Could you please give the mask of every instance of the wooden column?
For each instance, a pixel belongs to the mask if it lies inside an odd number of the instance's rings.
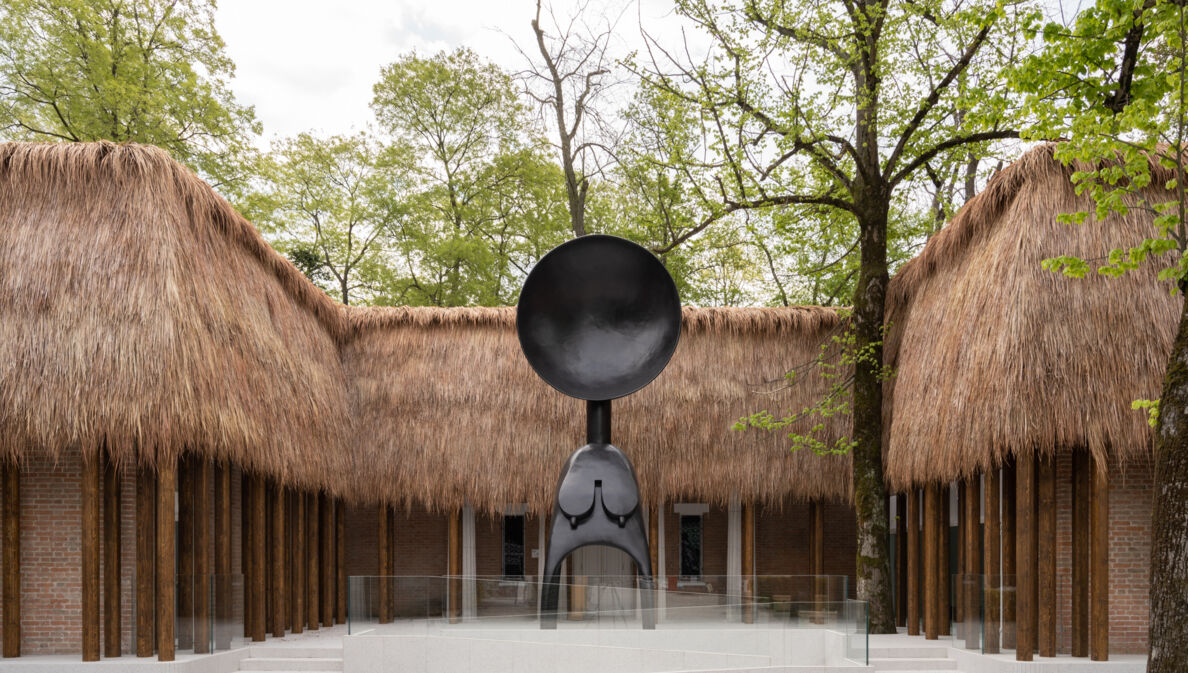
[[[919,520],[920,516],[919,489],[913,486],[907,493],[906,554],[906,597],[907,607],[906,611],[907,629],[909,635],[920,635],[920,589],[919,585],[920,567],[920,559]]]
[[[322,623],[327,626],[333,626],[335,617],[334,604],[335,581],[333,544],[334,540],[333,513],[333,500],[322,494],[320,498],[321,517],[320,521],[321,561],[320,567],[322,574],[320,584],[322,589],[321,596],[321,607]]]
[[[179,461],[177,477],[178,505],[177,512],[177,621],[176,625],[177,648],[184,651],[193,649],[193,641],[195,581],[194,532],[195,510],[195,475],[194,462],[188,454]]]
[[[271,486],[272,505],[271,510],[272,517],[271,538],[272,553],[271,562],[271,629],[274,637],[283,637],[285,633],[285,622],[287,614],[287,607],[284,601],[286,594],[284,561],[286,556],[285,543],[285,488],[277,482]]]
[[[385,503],[381,503],[377,508],[377,539],[378,575],[377,582],[378,602],[377,609],[380,624],[392,621],[391,608],[391,582],[389,577],[392,573],[388,536],[390,528],[389,521],[390,507]]]
[[[306,571],[308,580],[306,602],[308,626],[309,630],[318,630],[320,623],[319,599],[320,595],[319,586],[320,577],[319,558],[320,541],[319,530],[319,516],[320,510],[318,493],[307,494],[306,513],[307,534],[306,539],[307,558]]]
[[[823,505],[816,501],[809,501],[809,541],[810,571],[813,578],[814,623],[823,623],[827,580],[823,577],[824,573],[824,526]]]
[[[293,551],[291,559],[293,564],[292,579],[290,611],[290,621],[291,629],[294,634],[303,634],[306,619],[305,598],[307,591],[305,533],[305,495],[298,491],[292,498],[293,509],[289,512],[293,542]]]
[[[1040,656],[1056,657],[1056,608],[1057,604],[1056,575],[1056,485],[1055,462],[1050,456],[1037,461],[1037,554],[1038,558],[1037,595],[1038,622],[1037,627],[1037,648]]]
[[[450,623],[458,623],[461,619],[461,584],[460,579],[462,562],[460,510],[455,509],[450,512],[448,522],[448,616]]]
[[[5,658],[20,656],[21,644],[21,590],[20,583],[21,573],[20,550],[21,525],[20,468],[15,461],[3,465],[3,497],[1,518],[3,543],[2,554],[2,604],[3,616],[2,629],[2,653]]]
[[[335,548],[336,604],[336,621],[341,624],[346,623],[347,595],[347,578],[345,566],[345,508],[343,500],[337,500],[335,504]]]
[[[1109,576],[1108,562],[1109,546],[1109,484],[1108,465],[1095,458],[1092,469],[1091,482],[1090,533],[1090,621],[1089,626],[1090,656],[1093,661],[1107,661],[1109,654],[1109,605],[1108,598]]]
[[[1036,518],[1035,513],[1036,471],[1036,459],[1032,456],[1017,459],[1016,508],[1016,551],[1019,570],[1017,577],[1017,627],[1016,660],[1031,662],[1036,644],[1036,579],[1034,570],[1037,564]]]
[[[216,623],[215,646],[216,650],[225,650],[230,648],[232,630],[232,589],[231,580],[232,558],[231,531],[231,466],[221,463],[214,471],[214,548],[215,614]]]
[[[109,458],[103,462],[104,474],[103,505],[103,572],[104,586],[103,607],[104,657],[121,657],[122,638],[121,583],[121,487],[119,471]]]
[[[1073,452],[1072,487],[1072,521],[1071,654],[1075,657],[1087,657],[1089,653],[1089,604],[1090,544],[1091,535],[1090,516],[1091,482],[1092,478],[1091,457],[1087,449]]]
[[[156,490],[156,587],[156,627],[158,659],[164,662],[173,661],[175,657],[176,564],[175,547],[175,501],[177,464],[175,460],[161,460],[158,468]]]
[[[101,456],[83,456],[81,499],[81,577],[82,599],[82,661],[98,661],[100,657],[100,522]]]
[[[251,542],[252,524],[252,501],[254,480],[245,473],[241,473],[241,571],[243,576],[244,612],[243,638],[251,638],[253,625],[255,624],[254,612],[255,604],[253,598],[253,583],[257,581],[253,574],[254,564],[252,560],[252,554],[254,546]]]
[[[906,560],[907,551],[906,530],[907,525],[906,504],[906,496],[898,493],[896,500],[897,523],[896,528],[896,588],[895,592],[896,602],[897,626],[907,626],[907,583]]]
[[[741,540],[741,557],[742,619],[743,623],[753,623],[754,619],[755,574],[754,567],[755,520],[754,505],[749,501],[743,504]]]
[[[659,570],[658,549],[659,551],[659,528],[658,524],[659,516],[659,512],[662,508],[661,503],[649,508],[649,530],[648,534],[649,550],[649,555],[653,577],[656,581],[657,589],[663,585],[662,578],[657,577]]]
[[[940,548],[940,519],[942,512],[940,488],[936,483],[925,485],[924,494],[924,542],[923,546],[924,584],[924,629],[926,639],[937,639],[939,635],[939,622],[940,600],[938,595],[941,585],[939,576]]]
[[[951,634],[952,583],[950,558],[952,551],[950,531],[950,523],[952,519],[951,505],[953,488],[951,484],[947,484],[938,492],[941,499],[941,513],[938,519],[939,529],[938,533],[940,558],[938,562],[940,587],[937,593],[938,603],[938,633],[943,636]]]
[[[963,562],[964,560],[963,612],[965,623],[964,635],[967,649],[976,650],[981,648],[981,631],[978,627],[981,621],[982,595],[981,567],[979,525],[981,504],[980,477],[974,477],[965,481],[965,494],[962,525],[964,543]]]
[[[267,492],[264,477],[253,474],[250,481],[250,510],[249,515],[250,529],[248,542],[250,549],[249,559],[251,580],[248,584],[248,599],[251,604],[250,638],[254,642],[263,642],[267,637],[267,609],[266,605],[267,583],[266,563],[267,559]]]
[[[1003,578],[1002,595],[1002,618],[1001,643],[1003,649],[1015,649],[1017,642],[1017,598],[1018,582],[1017,578],[1016,493],[1016,469],[1013,462],[1002,468],[1002,492],[1001,496],[1002,518],[1001,529],[1002,551],[1002,574]]]
[[[991,469],[984,475],[983,492],[983,509],[985,522],[983,533],[983,561],[985,614],[984,623],[984,652],[990,654],[998,653],[1000,648],[1001,589],[1000,564],[1000,481],[998,469]]]
[[[143,466],[137,466],[136,471],[136,594],[136,653],[138,657],[148,657],[154,654],[156,640],[155,611],[155,574],[156,554],[155,539],[156,517],[156,477],[152,470]]]
[[[191,462],[193,490],[194,579],[192,583],[194,594],[193,645],[195,654],[205,654],[211,651],[212,604],[211,587],[211,576],[214,571],[213,564],[211,528],[212,524],[211,489],[212,485],[212,464],[207,458],[197,458]]]

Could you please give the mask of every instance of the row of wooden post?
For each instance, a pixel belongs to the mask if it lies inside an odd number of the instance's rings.
[[[243,498],[242,550],[245,601],[243,635],[255,642],[264,641],[269,633],[280,638],[287,632],[297,633],[346,622],[345,513],[343,504],[323,493],[306,493],[287,488],[256,475],[244,475],[242,488]]]
[[[899,615],[909,634],[919,636],[921,629],[929,640],[948,634],[951,611],[968,648],[976,649],[981,639],[985,653],[996,653],[1002,648],[1015,649],[1017,661],[1030,661],[1036,653],[1047,658],[1056,656],[1057,614],[1056,569],[1056,471],[1053,459],[1032,457],[957,485],[959,523],[957,561],[961,583],[950,606],[949,567],[949,493],[935,482],[897,497],[900,524],[897,535]],[[1108,605],[1109,487],[1106,466],[1096,465],[1088,452],[1073,453],[1072,486],[1072,655],[1108,660]],[[983,630],[975,627],[978,619],[984,622]]]

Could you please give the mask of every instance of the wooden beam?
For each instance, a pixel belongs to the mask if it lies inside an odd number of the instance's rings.
[[[155,610],[155,574],[156,556],[155,539],[156,517],[156,475],[147,466],[137,466],[136,471],[136,591],[135,599],[136,611],[136,653],[138,657],[149,657],[154,654],[156,641]]]
[[[103,491],[103,574],[104,586],[103,607],[104,657],[121,657],[122,638],[121,583],[121,487],[119,470],[106,456],[103,465],[104,486]]]
[[[755,516],[753,502],[747,502],[743,503],[741,541],[741,564],[742,614],[743,623],[753,623],[754,619],[755,574],[754,569]]]
[[[1017,627],[1016,660],[1021,661],[1032,661],[1036,642],[1036,584],[1035,569],[1037,565],[1036,515],[1035,508],[1036,476],[1036,460],[1034,455],[1017,459],[1016,508],[1016,547],[1017,561],[1020,571],[1017,575]]]
[[[967,649],[974,650],[980,649],[982,644],[982,629],[977,627],[981,621],[982,605],[982,566],[980,552],[980,537],[979,533],[981,502],[980,477],[974,477],[964,482],[964,502],[962,528],[964,532],[964,550],[963,555],[964,567],[963,606],[965,621],[964,635]]]
[[[1108,465],[1095,457],[1092,468],[1091,483],[1090,528],[1090,622],[1089,626],[1090,656],[1093,661],[1107,661],[1109,657],[1109,483]]]
[[[307,534],[306,538],[307,558],[306,571],[308,579],[306,602],[308,627],[311,631],[319,629],[320,622],[319,599],[320,595],[319,586],[320,577],[319,560],[320,538],[319,533],[320,501],[317,493],[307,494],[306,515]]]
[[[166,662],[175,660],[176,557],[175,552],[175,501],[177,464],[175,460],[161,460],[158,467],[156,490],[156,588],[156,625],[158,660]]]
[[[896,496],[897,523],[896,528],[896,592],[896,613],[898,626],[907,626],[907,577],[906,566],[907,544],[905,532],[907,524],[906,505],[906,496],[901,493]]]
[[[659,513],[662,508],[662,504],[657,504],[649,508],[649,529],[648,533],[649,551],[649,558],[652,569],[653,577],[656,581],[656,587],[658,588],[662,586],[661,578],[656,577],[659,572],[659,559],[658,555],[659,545]]]
[[[1016,469],[1013,462],[1002,468],[1002,491],[1001,498],[1002,516],[1001,529],[1002,551],[1002,575],[1003,579],[1001,644],[1003,649],[1015,649],[1017,642],[1017,582],[1016,490]]]
[[[824,524],[823,505],[817,501],[809,501],[809,543],[810,571],[813,576],[813,600],[815,604],[813,609],[816,614],[814,618],[814,623],[823,623],[823,617],[825,608],[823,604],[826,598],[827,580],[823,577],[824,573]]]
[[[196,585],[194,546],[195,496],[195,462],[190,455],[184,455],[179,463],[177,478],[178,504],[177,513],[177,577],[178,583],[176,628],[177,646],[179,650],[192,650],[194,646],[194,600]]]
[[[448,522],[448,616],[450,623],[457,623],[461,621],[461,584],[460,577],[462,569],[461,529],[460,510],[455,509],[450,512]]]
[[[923,547],[924,567],[924,624],[925,638],[935,640],[939,637],[940,601],[938,594],[941,586],[939,575],[940,551],[940,519],[942,512],[940,487],[934,483],[929,483],[924,490],[924,543]]]
[[[907,493],[907,513],[906,536],[907,541],[906,560],[906,574],[907,630],[909,635],[920,635],[920,589],[919,585],[920,569],[920,542],[919,537],[920,497],[918,488],[913,487]]]
[[[984,474],[983,493],[983,510],[985,522],[983,533],[983,573],[985,577],[984,590],[984,644],[983,651],[988,654],[994,654],[1000,651],[1001,586],[1000,541],[1000,478],[998,469],[992,469]]]
[[[193,623],[194,653],[205,654],[211,651],[212,604],[211,581],[214,570],[211,529],[212,523],[212,465],[209,459],[196,457],[191,463],[193,487],[194,583],[194,618]]]
[[[284,637],[287,608],[285,604],[286,589],[285,582],[285,502],[285,490],[283,485],[274,482],[270,489],[272,500],[271,512],[272,516],[271,539],[272,551],[271,564],[271,628],[274,637]]]
[[[294,634],[303,633],[306,620],[305,599],[307,591],[305,533],[305,507],[306,497],[302,492],[296,492],[292,500],[293,509],[289,512],[293,537],[293,546],[292,561],[293,567],[290,612],[290,621],[291,629]]]
[[[334,536],[333,517],[333,500],[322,494],[320,503],[321,511],[321,563],[320,568],[322,572],[321,582],[322,594],[321,611],[323,624],[327,626],[334,625],[335,612],[334,608],[335,600],[334,596],[335,586],[334,560],[335,556],[333,549]]]
[[[939,529],[938,535],[939,545],[938,577],[940,584],[940,588],[936,595],[939,603],[938,610],[938,633],[942,636],[951,635],[952,601],[952,593],[951,562],[952,548],[950,532],[951,513],[951,504],[953,488],[952,484],[947,484],[938,492],[941,499],[941,512],[937,522]]]
[[[267,559],[267,493],[264,477],[253,473],[250,482],[251,493],[249,518],[250,528],[248,544],[250,548],[249,561],[251,565],[250,572],[251,581],[248,585],[248,599],[251,604],[251,614],[250,637],[253,642],[261,642],[266,639],[267,631],[266,593],[267,585],[266,563]]]
[[[3,465],[3,477],[2,526],[3,547],[2,552],[3,577],[2,582],[2,608],[3,612],[2,633],[2,653],[4,658],[19,657],[21,648],[21,565],[20,554],[21,520],[20,467],[15,461]]]
[[[81,576],[82,598],[82,661],[98,661],[100,657],[100,522],[101,456],[83,456],[81,495]]]
[[[345,506],[343,500],[337,499],[335,505],[335,564],[336,588],[335,592],[336,598],[336,620],[338,624],[346,623],[347,599],[347,578],[345,564]]]
[[[225,650],[230,648],[232,633],[232,595],[231,572],[232,566],[231,523],[231,481],[232,471],[230,465],[220,464],[215,468],[214,475],[213,514],[214,536],[215,616],[216,620],[215,643],[215,650]]]
[[[1089,604],[1090,548],[1091,531],[1090,527],[1091,469],[1091,457],[1087,449],[1073,452],[1072,487],[1072,537],[1071,638],[1071,654],[1075,657],[1089,657]]]
[[[389,523],[390,508],[386,503],[382,503],[377,506],[377,565],[378,571],[377,588],[379,600],[377,605],[379,623],[387,623],[392,621],[391,608],[391,583],[389,578],[391,574],[390,551],[388,537],[390,528]]]
[[[1056,613],[1057,601],[1056,578],[1056,473],[1054,460],[1049,456],[1038,461],[1037,472],[1037,553],[1038,557],[1037,594],[1038,621],[1037,628],[1037,647],[1040,657],[1056,657]]]

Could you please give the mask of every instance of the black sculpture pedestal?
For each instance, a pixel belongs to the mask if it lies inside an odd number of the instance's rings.
[[[603,545],[619,548],[630,556],[638,568],[644,629],[655,629],[654,586],[646,528],[640,504],[638,484],[633,467],[624,453],[609,443],[610,427],[610,401],[588,401],[587,406],[587,445],[574,452],[567,461],[558,484],[545,559],[545,569],[541,605],[541,628],[556,629],[561,562],[571,553],[584,546]]]

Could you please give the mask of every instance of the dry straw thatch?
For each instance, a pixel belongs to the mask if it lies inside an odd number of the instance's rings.
[[[1154,233],[1150,211],[1132,208],[1129,214],[1072,226],[1055,221],[1059,213],[1093,210],[1089,197],[1076,195],[1070,181],[1071,171],[1053,158],[1054,145],[1036,147],[1000,173],[894,277],[889,290],[887,355],[897,374],[889,386],[886,466],[893,487],[960,478],[1002,465],[1008,458],[1086,449],[1098,456],[1136,457],[1150,451],[1153,437],[1142,413],[1130,410],[1131,400],[1158,397],[1182,302],[1156,279],[1157,263],[1118,279],[1095,275],[1074,280],[1042,269],[1041,260],[1065,254],[1100,260],[1111,248],[1132,246]],[[1167,201],[1167,193],[1153,187],[1143,195],[1150,202]],[[1157,186],[1171,177],[1163,168],[1152,166]]]
[[[4,143],[0,145],[0,291],[4,319],[0,321],[0,458],[14,459],[35,448],[54,456],[71,449],[90,457],[105,442],[117,462],[140,460],[151,464],[190,449],[298,484],[312,486],[349,470],[346,384],[338,354],[341,317],[336,305],[268,246],[255,230],[205,184],[159,149],[137,145]]]
[[[0,143],[0,289],[0,459],[19,459],[29,451],[79,451],[89,457],[106,444],[116,460],[155,464],[188,450],[257,471],[295,487],[322,488],[356,502],[383,500],[444,510],[467,501],[488,512],[519,501],[546,510],[561,463],[582,442],[583,404],[553,391],[531,372],[517,346],[512,309],[347,308],[334,303],[265,243],[256,230],[205,184],[159,149],[133,145]],[[816,402],[827,384],[811,376],[789,388],[779,379],[782,369],[811,360],[840,321],[833,309],[809,308],[686,310],[683,340],[669,368],[650,387],[615,404],[615,441],[633,457],[647,499],[695,498],[723,502],[734,492],[747,499],[775,503],[790,497],[849,499],[849,458],[789,452],[783,434],[729,429],[738,416],[765,408],[777,414]],[[824,430],[827,441],[848,433],[845,417],[836,417]]]
[[[555,391],[537,377],[519,351],[512,308],[350,308],[351,334],[342,351],[358,425],[358,463],[369,465],[357,485],[372,497],[439,508],[453,507],[465,501],[495,512],[507,503],[526,503],[537,512],[550,508],[554,483],[567,456],[584,442],[584,403]],[[667,369],[644,390],[614,403],[613,441],[632,457],[646,502],[700,499],[724,504],[733,492],[748,500],[777,504],[788,498],[850,499],[850,458],[822,457],[805,450],[790,453],[785,433],[730,429],[739,416],[763,409],[797,411],[821,398],[829,383],[815,375],[788,387],[779,375],[784,369],[813,359],[840,321],[837,311],[816,306],[770,309],[684,309],[684,326],[679,346]],[[831,419],[822,435],[829,440],[848,434],[848,416]]]

